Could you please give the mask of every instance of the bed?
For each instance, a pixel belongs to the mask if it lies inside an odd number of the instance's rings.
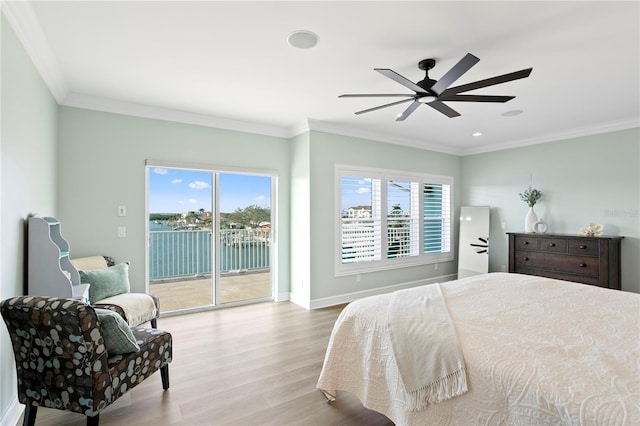
[[[581,284],[519,274],[491,273],[438,284],[455,330],[466,371],[467,390],[461,394],[418,410],[408,408],[405,388],[398,369],[390,339],[388,313],[393,294],[373,296],[353,302],[342,311],[334,326],[317,386],[330,399],[339,397],[338,391],[346,391],[356,395],[364,406],[385,415],[397,425],[544,424],[580,425],[640,425],[640,295]]]

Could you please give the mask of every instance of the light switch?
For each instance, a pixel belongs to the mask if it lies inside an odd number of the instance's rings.
[[[124,205],[120,205],[122,206],[118,206],[118,216],[126,216],[126,206]]]
[[[124,226],[119,226],[118,225],[117,232],[118,237],[122,237],[120,238],[126,237],[126,227]]]

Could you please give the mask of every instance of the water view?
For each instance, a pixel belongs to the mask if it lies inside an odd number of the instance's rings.
[[[196,277],[211,275],[215,269],[213,262],[213,232],[209,229],[179,229],[173,224],[150,221],[149,226],[150,231],[149,262],[149,276],[150,280],[192,276]],[[254,271],[270,268],[270,249],[269,245],[270,229],[226,229],[220,231],[220,240],[218,245],[220,252],[220,273]]]

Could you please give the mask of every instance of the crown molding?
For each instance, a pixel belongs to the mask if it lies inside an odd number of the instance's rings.
[[[45,36],[38,20],[29,2],[23,1],[2,1],[2,12],[13,29],[24,48],[43,80],[58,103],[67,96],[69,89],[61,71],[60,65],[57,60]]]
[[[292,137],[287,129],[277,126],[224,118],[160,107],[126,102],[110,99],[71,93],[60,103],[61,105],[92,110],[139,117],[189,124],[234,131],[257,134],[281,138],[287,138]]]
[[[369,132],[360,128],[350,127],[320,120],[309,119],[303,124],[297,126],[293,129],[291,137],[306,131],[319,131],[346,136],[405,146],[460,156],[466,156],[498,151],[546,143],[575,138],[589,136],[640,127],[640,118],[623,120],[575,129],[565,132],[550,133],[530,138],[521,139],[503,143],[465,149],[457,149],[437,144],[428,144],[423,141],[409,138],[402,138],[392,135]]]
[[[308,119],[308,130],[320,131],[345,136],[370,140],[386,143],[405,146],[420,149],[454,155],[463,155],[463,151],[459,149],[439,144],[428,143],[427,141],[411,138],[401,137],[394,135],[377,132],[368,131],[361,128],[354,127],[313,119]]]
[[[510,149],[540,144],[581,137],[589,136],[640,127],[640,118],[624,120],[600,124],[596,126],[590,126],[572,130],[567,132],[556,132],[525,139],[517,140],[506,143],[497,144],[475,148],[466,149],[459,155],[464,156],[473,155]]]

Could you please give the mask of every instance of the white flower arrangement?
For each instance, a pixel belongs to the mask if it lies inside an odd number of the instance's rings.
[[[590,223],[588,227],[584,227],[579,229],[579,234],[587,236],[598,236],[602,234],[603,229],[602,225],[594,223]]]

